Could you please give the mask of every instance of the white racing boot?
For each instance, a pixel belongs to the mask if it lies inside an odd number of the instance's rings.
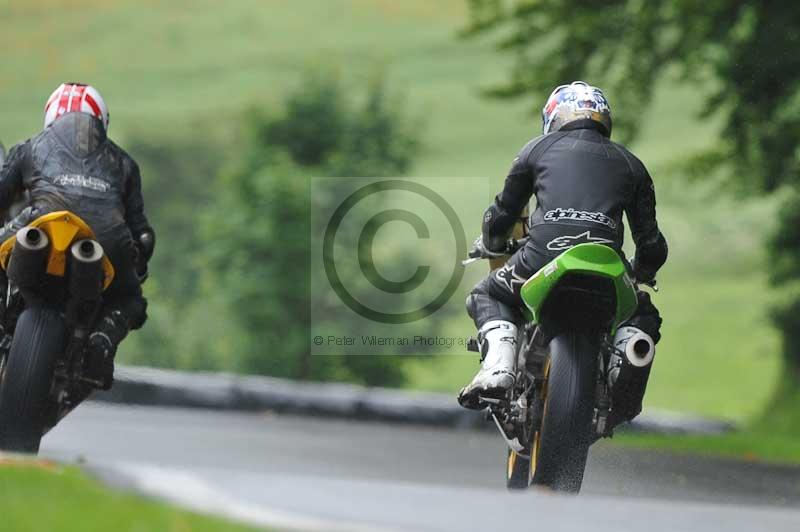
[[[517,328],[513,323],[501,320],[495,320],[486,323],[478,333],[478,339],[482,356],[481,363],[481,369],[469,384],[460,391],[458,398],[459,403],[466,408],[478,409],[482,407],[479,396],[502,398],[510,388],[514,385],[515,379]]]

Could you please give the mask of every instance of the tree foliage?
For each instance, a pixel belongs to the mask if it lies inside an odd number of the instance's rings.
[[[705,100],[705,114],[722,114],[725,124],[717,160],[736,160],[739,177],[763,191],[770,191],[785,183],[797,184],[798,170],[797,140],[800,136],[800,55],[795,52],[800,41],[800,4],[764,1],[744,2],[729,0],[697,2],[693,0],[672,0],[657,2],[634,0],[469,0],[471,21],[466,34],[491,33],[497,35],[499,47],[517,58],[507,83],[490,91],[494,96],[511,97],[533,93],[543,98],[554,86],[580,78],[608,86],[617,101],[615,118],[631,136],[643,120],[659,120],[646,114],[656,81],[674,66],[687,81],[698,84],[697,98]]]
[[[581,78],[607,87],[615,102],[615,124],[620,124],[629,139],[643,121],[660,119],[646,113],[657,81],[669,71],[677,70],[704,103],[703,117],[714,115],[721,118],[725,124],[715,149],[697,157],[705,169],[727,165],[727,173],[747,191],[769,193],[784,185],[797,189],[800,184],[800,55],[796,51],[800,42],[800,4],[790,2],[717,0],[699,2],[692,0],[669,0],[655,3],[635,0],[468,0],[471,14],[467,35],[488,34],[496,35],[499,48],[513,55],[516,60],[507,83],[490,91],[496,97],[515,97],[533,93],[542,98],[556,85]],[[772,278],[776,284],[800,285],[800,239],[798,210],[800,199],[796,194],[786,204],[770,248],[775,268]],[[793,339],[800,327],[800,290],[790,290],[785,302],[774,310],[775,323],[783,333],[787,365],[800,373],[800,343]]]
[[[371,384],[398,384],[402,379],[402,369],[395,357],[367,356],[310,356],[310,305],[324,305],[325,301],[312,301],[309,286],[310,209],[309,176],[378,177],[402,174],[410,167],[419,144],[398,103],[388,96],[382,83],[373,84],[362,99],[347,94],[337,80],[329,75],[313,74],[286,101],[281,114],[251,110],[245,125],[243,154],[221,173],[213,189],[215,200],[204,216],[204,240],[208,243],[202,257],[207,274],[204,286],[207,294],[220,294],[225,300],[219,312],[235,322],[240,333],[236,348],[237,370],[297,378],[349,380]]]

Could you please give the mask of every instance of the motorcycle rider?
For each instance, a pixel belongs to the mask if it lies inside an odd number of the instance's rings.
[[[481,234],[474,246],[486,257],[499,257],[504,255],[510,233],[530,198],[535,195],[537,206],[530,218],[530,240],[502,266],[476,285],[467,300],[467,311],[477,327],[482,367],[472,381],[460,391],[458,400],[466,408],[482,408],[479,396],[502,398],[515,381],[517,328],[521,321],[520,289],[526,280],[563,251],[579,243],[592,242],[608,245],[622,254],[624,230],[622,214],[626,212],[637,253],[631,263],[633,276],[641,283],[652,281],[667,257],[667,243],[657,224],[653,183],[643,163],[624,147],[610,140],[612,125],[610,107],[601,90],[580,81],[554,88],[543,109],[543,134],[527,143],[515,158],[502,190],[484,214]],[[618,348],[634,335],[644,333],[655,343],[660,339],[661,319],[648,294],[640,291],[638,308],[634,316],[618,330],[614,343]],[[623,417],[630,419],[639,413],[649,370],[635,387],[637,391]]]
[[[93,86],[80,83],[63,83],[52,93],[45,106],[44,130],[36,136],[15,146],[10,150],[0,173],[0,209],[7,210],[22,191],[28,196],[28,205],[0,230],[0,243],[33,220],[49,212],[68,210],[75,213],[90,225],[115,269],[114,280],[104,294],[104,302],[96,329],[88,338],[86,350],[88,376],[102,384],[100,388],[109,389],[113,381],[114,357],[118,346],[130,330],[140,328],[146,320],[147,300],[142,296],[141,284],[147,276],[147,264],[155,248],[155,234],[145,215],[139,167],[128,154],[107,137],[109,114],[102,96]]]

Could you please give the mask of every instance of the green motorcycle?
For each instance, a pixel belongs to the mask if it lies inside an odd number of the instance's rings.
[[[654,346],[649,337],[634,338],[621,348],[613,344],[615,334],[620,325],[632,316],[637,307],[637,287],[623,258],[612,248],[600,244],[586,243],[569,248],[534,274],[521,288],[526,324],[519,332],[516,383],[504,399],[480,397],[508,446],[506,480],[509,489],[524,489],[531,485],[569,492],[579,492],[582,483],[590,445],[602,437],[610,437],[615,426],[628,418],[619,413],[631,409],[622,403],[628,396],[625,392],[626,383],[638,371],[648,371],[654,355]],[[527,238],[509,241],[508,254],[525,245]],[[471,254],[465,265],[483,257]],[[477,350],[477,342],[472,341],[471,350]],[[498,267],[503,261],[493,261],[493,267]],[[654,281],[650,286],[657,291]]]

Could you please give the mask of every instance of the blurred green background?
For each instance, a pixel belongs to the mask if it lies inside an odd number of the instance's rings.
[[[0,46],[7,51],[0,79],[3,108],[0,137],[7,146],[39,132],[45,98],[61,81],[89,81],[101,90],[111,110],[110,134],[141,163],[148,211],[160,237],[146,292],[151,302],[149,324],[123,344],[121,361],[182,368],[245,371],[390,384],[455,393],[477,370],[476,356],[394,357],[368,369],[348,366],[346,361],[317,372],[296,364],[308,326],[300,297],[286,320],[260,309],[291,297],[283,292],[237,291],[242,282],[250,288],[282,282],[279,278],[260,276],[254,264],[237,263],[241,276],[207,249],[226,250],[225,232],[258,217],[260,203],[237,209],[253,183],[262,183],[264,203],[277,189],[301,194],[305,184],[290,184],[292,171],[306,177],[324,170],[336,175],[488,176],[498,191],[512,158],[525,142],[540,132],[539,110],[548,93],[513,101],[487,99],[481,89],[505,81],[514,62],[486,37],[458,38],[469,20],[464,0],[305,0],[171,1],[30,0],[0,3]],[[661,292],[654,298],[664,317],[663,336],[645,406],[719,416],[738,421],[752,420],[767,406],[781,375],[780,340],[767,315],[771,299],[764,242],[774,225],[780,194],[761,196],[735,194],[715,176],[702,180],[690,179],[685,157],[711,147],[723,124],[716,118],[698,119],[705,88],[667,71],[656,86],[632,149],[647,165],[655,180],[660,224],[670,243],[670,259],[659,277]],[[333,147],[331,160],[306,162],[284,155],[293,149],[274,131],[294,98],[301,122],[303,101],[314,103],[314,86],[340,93],[336,104],[320,112],[350,116],[341,126],[354,141]],[[378,109],[395,128],[381,126],[389,142],[404,144],[394,164],[375,167],[340,163],[358,153],[359,139],[371,136],[354,125],[372,110],[369,102],[385,92]],[[435,322],[440,334],[463,336],[474,332],[466,314],[450,312]],[[469,270],[455,299],[459,304],[485,271],[480,265]],[[244,254],[240,260],[278,260],[275,246],[270,254]],[[612,107],[625,105],[627,94],[607,91]],[[468,230],[477,233],[484,205],[480,205]],[[263,233],[279,244],[274,218]],[[290,349],[281,347],[288,328],[296,328]],[[227,225],[214,223],[227,212],[237,219]],[[322,72],[328,81],[309,81],[309,73]],[[290,212],[303,216],[303,202]],[[268,321],[254,331],[259,315]],[[296,220],[301,234],[306,218]],[[292,359],[279,358],[288,349]],[[271,357],[283,363],[264,364]]]

